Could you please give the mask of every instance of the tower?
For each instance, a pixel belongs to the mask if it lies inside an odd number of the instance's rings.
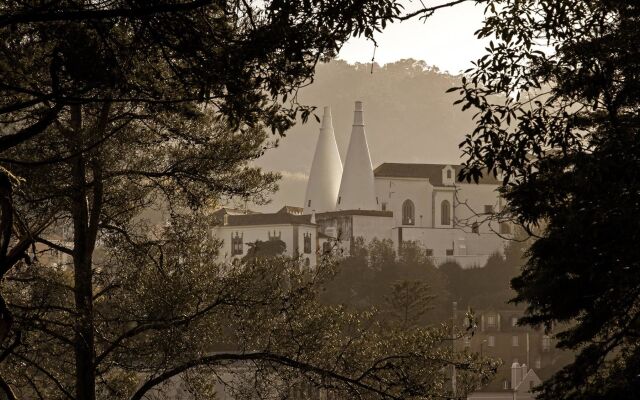
[[[336,207],[337,210],[377,210],[377,205],[375,192],[374,177],[370,155],[364,127],[363,106],[361,101],[356,101],[355,105],[354,118],[351,135],[339,190]]]
[[[330,107],[324,107],[324,111],[322,122],[309,177],[306,192],[304,206],[304,213],[323,212],[335,210],[336,201],[340,185],[340,180],[343,172],[342,165],[335,138]]]

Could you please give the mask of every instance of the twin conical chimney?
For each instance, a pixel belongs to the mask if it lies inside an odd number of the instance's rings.
[[[316,212],[325,212],[335,210],[336,200],[340,186],[340,181],[343,171],[342,164],[338,150],[333,128],[331,111],[330,107],[324,107],[324,111],[322,122],[310,173],[305,197],[304,210],[304,214],[310,214]]]
[[[351,135],[339,190],[336,208],[338,210],[377,210],[375,191],[374,176],[367,140],[364,127],[363,106],[362,101],[357,101],[355,105],[354,118]]]

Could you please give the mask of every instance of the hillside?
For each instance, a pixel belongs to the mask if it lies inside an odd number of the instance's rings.
[[[323,106],[330,105],[332,109],[334,126],[339,149],[344,162],[351,127],[354,100],[364,101],[367,134],[374,168],[382,162],[413,162],[452,163],[459,162],[460,153],[457,145],[472,127],[471,114],[462,112],[451,104],[456,100],[456,94],[446,94],[446,90],[457,83],[458,77],[443,73],[421,61],[403,60],[384,66],[374,65],[372,74],[370,65],[360,64],[350,65],[343,61],[336,61],[318,66],[315,82],[299,92],[300,103],[318,106],[320,115]],[[306,180],[309,171],[320,124],[313,118],[306,124],[298,124],[288,132],[286,137],[281,139],[279,147],[266,153],[258,164],[269,170],[282,171],[283,175],[280,191],[274,195],[272,204],[262,209],[275,210],[283,204],[299,205],[303,202]]]

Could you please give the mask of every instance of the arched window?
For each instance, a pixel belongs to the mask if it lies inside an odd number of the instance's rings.
[[[404,201],[402,208],[402,224],[405,225],[413,225],[415,224],[415,220],[414,216],[415,212],[414,203],[410,200],[408,199]]]
[[[447,200],[443,200],[441,204],[441,225],[450,225],[451,221],[451,209],[450,202]]]

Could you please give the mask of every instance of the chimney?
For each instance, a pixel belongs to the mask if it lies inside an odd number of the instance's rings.
[[[524,362],[521,366],[522,370],[521,380],[523,380],[526,375],[528,371],[528,368],[526,364]]]
[[[331,108],[327,106],[324,110],[322,121],[309,176],[305,197],[304,208],[304,214],[308,214],[313,211],[318,212],[334,211],[340,187],[340,182],[343,172],[342,165],[333,129],[332,120]]]
[[[363,105],[361,101],[356,101],[355,106],[353,124],[348,149],[341,180],[336,209],[341,210],[378,210],[376,199],[374,177],[368,145],[364,126]]]
[[[522,380],[522,367],[521,367],[516,359],[513,363],[511,367],[511,388],[515,390]]]

